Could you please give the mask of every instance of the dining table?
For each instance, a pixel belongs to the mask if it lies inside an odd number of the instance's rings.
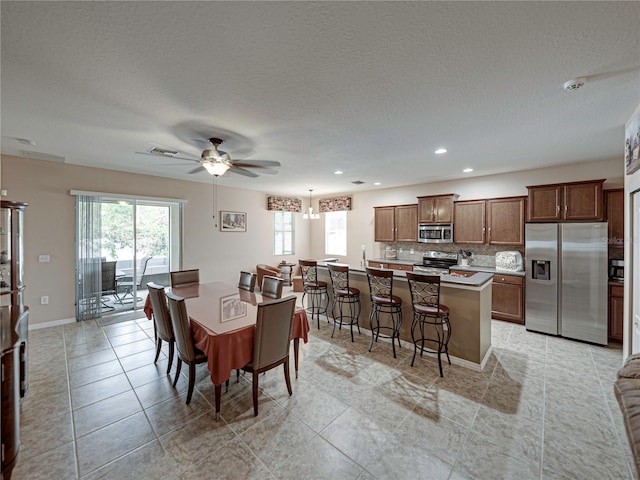
[[[220,413],[221,387],[230,377],[233,370],[240,369],[252,361],[253,353],[253,343],[259,303],[273,300],[222,282],[190,284],[172,287],[171,291],[176,295],[184,298],[195,346],[204,352],[207,357],[207,364],[215,390],[216,415]],[[295,311],[291,338],[293,342],[295,374],[297,379],[299,358],[299,341],[308,342],[309,324],[305,309],[297,306]],[[146,318],[152,319],[153,310],[148,296],[144,308]]]

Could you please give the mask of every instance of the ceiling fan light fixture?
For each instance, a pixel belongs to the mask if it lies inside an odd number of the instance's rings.
[[[203,167],[207,170],[208,173],[215,177],[223,175],[230,167],[228,164],[222,161],[207,161],[202,163]]]

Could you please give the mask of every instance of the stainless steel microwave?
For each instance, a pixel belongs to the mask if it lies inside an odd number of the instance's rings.
[[[453,243],[453,224],[419,224],[418,229],[418,242],[425,243]]]

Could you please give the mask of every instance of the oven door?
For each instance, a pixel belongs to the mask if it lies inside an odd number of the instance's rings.
[[[453,224],[420,224],[418,227],[418,242],[425,243],[453,243]]]

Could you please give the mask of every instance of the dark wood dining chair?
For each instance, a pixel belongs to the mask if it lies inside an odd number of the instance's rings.
[[[181,372],[182,361],[189,366],[189,380],[186,404],[190,403],[195,383],[195,365],[208,361],[205,353],[200,350],[195,346],[184,299],[170,292],[165,295],[168,300],[170,317],[176,340],[178,359],[176,374],[173,384],[174,388]]]
[[[199,276],[199,269],[189,269],[187,270],[183,270],[170,272],[170,283],[171,287],[197,283],[200,283]]]
[[[292,390],[289,371],[289,362],[290,342],[295,308],[296,296],[292,295],[281,299],[275,300],[258,304],[256,329],[254,336],[253,357],[251,362],[243,367],[243,370],[253,374],[253,397],[254,415],[258,416],[259,374],[283,364],[285,380],[289,395],[292,396]]]
[[[280,299],[282,296],[284,281],[284,279],[276,277],[270,276],[264,276],[261,287],[261,292],[262,296],[267,298],[274,299]]]
[[[256,274],[251,272],[241,271],[239,277],[238,288],[251,292],[254,292],[256,286],[257,276]]]
[[[169,350],[167,373],[169,375],[173,360],[175,347],[175,336],[170,317],[165,291],[163,286],[151,282],[147,284],[148,292],[153,312],[154,325],[156,334],[156,353],[154,363],[158,360],[161,350],[163,341],[167,342]]]

